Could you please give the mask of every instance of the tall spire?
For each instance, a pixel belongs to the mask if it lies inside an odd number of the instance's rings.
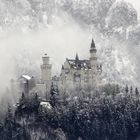
[[[62,65],[62,70],[64,70],[64,65]]]
[[[76,55],[75,60],[78,61],[79,59],[77,52]]]
[[[90,50],[90,53],[98,51],[96,49],[96,48],[94,40],[92,39]]]
[[[95,45],[94,40],[92,38],[91,48],[96,48]]]

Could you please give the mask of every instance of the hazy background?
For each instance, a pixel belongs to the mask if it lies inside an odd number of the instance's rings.
[[[138,12],[138,17],[140,20],[140,1],[136,0],[124,0],[131,3],[132,5],[133,3],[133,5]]]
[[[36,1],[34,0],[13,0],[15,1],[7,0],[0,0],[0,75],[1,79],[0,86],[0,91],[1,95],[12,97],[10,90],[10,79],[12,78],[16,80],[23,74],[28,74],[40,78],[40,64],[42,63],[41,58],[44,53],[48,54],[53,65],[53,74],[59,75],[61,67],[67,57],[70,58],[75,58],[75,54],[78,53],[80,58],[85,59],[89,59],[89,50],[92,37],[94,38],[98,51],[98,60],[103,66],[103,82],[114,82],[124,84],[128,83],[137,86],[139,85],[139,79],[140,75],[139,72],[140,66],[139,61],[140,54],[139,43],[140,28],[138,19],[140,19],[140,2],[133,0],[129,0],[133,5],[123,2],[118,3],[114,0],[105,1],[93,0],[83,0],[79,1],[75,0],[45,0],[47,1],[41,0]],[[138,16],[136,15],[138,10]],[[118,7],[120,7],[118,11]]]

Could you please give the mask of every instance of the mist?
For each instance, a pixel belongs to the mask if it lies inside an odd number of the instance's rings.
[[[77,4],[76,7],[78,9],[71,9],[74,11],[69,12],[59,7],[55,8],[51,11],[54,11],[47,17],[51,17],[49,23],[45,22],[43,17],[40,23],[39,21],[42,17],[47,15],[40,10],[40,14],[35,8],[37,14],[36,17],[27,13],[26,17],[23,13],[31,9],[22,8],[23,12],[17,10],[21,15],[20,19],[17,14],[16,16],[21,20],[13,20],[14,13],[10,14],[9,20],[14,21],[13,25],[9,26],[9,24],[3,24],[4,28],[0,27],[0,49],[1,47],[0,56],[0,75],[1,79],[0,84],[0,95],[7,93],[7,88],[10,89],[10,79],[17,79],[23,74],[27,74],[36,77],[38,80],[41,76],[40,66],[42,62],[41,58],[46,52],[50,57],[50,62],[52,65],[52,71],[53,75],[60,75],[61,67],[64,62],[66,58],[75,58],[76,53],[78,53],[80,59],[89,59],[89,51],[91,40],[93,37],[98,51],[97,52],[99,62],[103,65],[104,79],[106,81],[114,81],[120,83],[124,83],[125,80],[128,83],[133,83],[133,85],[138,84],[138,72],[135,68],[139,66],[135,59],[137,59],[135,55],[139,56],[139,48],[135,48],[132,54],[131,47],[127,47],[126,39],[123,43],[122,38],[124,37],[119,31],[117,37],[115,35],[110,37],[103,35],[104,33],[99,26],[96,25],[96,22],[89,25],[87,24],[91,22],[85,21],[87,15],[83,11],[87,9],[80,9]],[[105,52],[111,49],[112,50],[109,55],[112,57],[108,57],[107,53]],[[37,26],[31,29],[29,28],[33,23]],[[77,11],[79,15],[82,11],[81,17],[75,14],[70,14],[72,13],[76,13]],[[115,28],[112,27],[109,31],[114,30],[114,35],[116,32]],[[131,25],[131,19],[127,20],[124,23],[130,22],[129,24]],[[92,10],[89,4],[86,8]],[[89,16],[86,20],[92,21]],[[95,17],[102,16],[97,14]],[[32,18],[35,20],[30,20],[29,17]],[[121,22],[118,18],[118,24]],[[33,22],[37,21],[37,25]],[[104,20],[108,15],[106,17],[102,17]],[[13,96],[9,94],[6,96]],[[14,3],[12,6],[14,9]],[[50,6],[46,4],[48,7]],[[21,18],[23,15],[23,19]]]
[[[53,75],[59,75],[60,73],[61,66],[64,62],[67,57],[70,58],[75,58],[75,54],[78,53],[80,54],[79,57],[84,58],[88,58],[89,56],[89,50],[91,41],[91,37],[92,37],[89,31],[90,30],[83,29],[69,16],[67,14],[63,14],[63,15],[54,18],[51,24],[45,28],[43,26],[40,30],[29,32],[24,33],[18,32],[14,32],[4,35],[0,40],[0,45],[1,49],[0,54],[0,64],[1,62],[0,69],[0,75],[1,79],[0,86],[1,90],[0,93],[2,94],[5,90],[6,87],[9,87],[10,81],[10,79],[17,79],[23,74],[27,74],[32,75],[36,77],[40,77],[40,66],[42,62],[41,57],[46,53],[50,56],[50,60],[53,66],[52,65],[53,72],[52,70]]]

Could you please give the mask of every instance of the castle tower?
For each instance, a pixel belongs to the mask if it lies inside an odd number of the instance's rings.
[[[91,69],[93,69],[93,70],[97,68],[97,59],[96,52],[97,52],[95,44],[93,38],[92,41],[90,49],[90,61]]]
[[[51,83],[51,70],[52,66],[49,61],[51,61],[48,59],[50,59],[47,55],[46,53],[42,58],[43,64],[41,66],[41,79],[43,83],[44,83],[49,87]]]
[[[79,61],[79,57],[77,53],[76,54],[75,60],[78,61]]]

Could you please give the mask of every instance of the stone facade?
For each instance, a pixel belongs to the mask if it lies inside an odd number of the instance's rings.
[[[97,85],[100,81],[100,77],[102,70],[102,66],[97,64],[97,60],[96,51],[97,53],[96,47],[94,41],[93,39],[91,44],[90,51],[90,56],[89,60],[80,60],[77,53],[75,59],[69,59],[67,58],[62,68],[59,80],[59,89],[65,92],[68,90],[73,90],[90,89],[96,87]]]
[[[49,57],[46,55],[42,57],[43,63],[41,66],[41,78],[42,84],[45,84],[46,86],[46,90],[49,91],[51,83],[52,83],[57,86],[58,86],[58,88],[61,92],[65,92],[69,91],[85,89],[90,89],[97,86],[97,85],[100,81],[100,75],[102,71],[102,66],[97,64],[97,59],[96,52],[97,52],[95,44],[93,38],[92,40],[89,52],[90,52],[90,58],[87,60],[80,60],[77,53],[75,59],[68,59],[68,57],[62,66],[61,73],[59,77],[54,76],[52,79],[51,74],[51,69],[52,67],[50,63],[49,62]]]

